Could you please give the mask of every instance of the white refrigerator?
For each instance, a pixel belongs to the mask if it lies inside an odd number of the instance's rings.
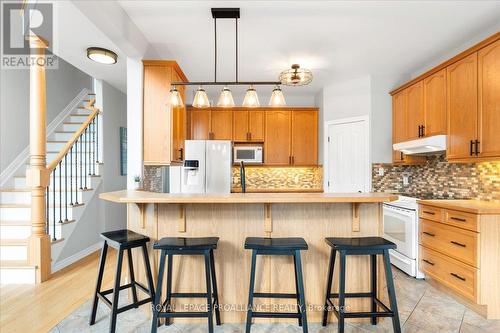
[[[187,140],[185,143],[185,160],[181,172],[181,193],[229,194],[231,190],[232,172],[232,148],[231,141],[219,140]]]

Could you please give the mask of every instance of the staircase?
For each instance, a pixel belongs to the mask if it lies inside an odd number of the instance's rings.
[[[57,260],[66,240],[73,231],[77,221],[82,215],[85,208],[85,203],[91,199],[100,183],[99,169],[101,165],[99,153],[99,133],[100,111],[93,106],[95,101],[94,94],[88,94],[81,102],[80,106],[73,109],[56,129],[48,137],[46,145],[46,154],[47,168],[51,171],[49,185],[46,191],[46,232],[51,238],[51,256],[53,265]],[[29,159],[26,159],[13,177],[0,190],[0,283],[35,283],[35,273],[36,267],[30,265],[28,258],[28,239],[31,234],[31,192],[26,183],[26,170],[29,165]]]

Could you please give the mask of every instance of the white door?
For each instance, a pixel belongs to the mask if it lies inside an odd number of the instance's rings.
[[[327,122],[325,127],[327,133],[325,155],[325,174],[326,182],[325,187],[327,192],[347,193],[351,192],[370,192],[370,185],[371,169],[369,159],[369,126],[367,117],[361,117]]]

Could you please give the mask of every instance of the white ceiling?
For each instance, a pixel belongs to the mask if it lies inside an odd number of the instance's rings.
[[[295,62],[313,70],[315,78],[309,86],[296,89],[302,93],[313,94],[329,82],[369,74],[391,74],[411,73],[488,30],[500,28],[500,1],[129,1],[117,1],[162,59],[176,59],[190,81],[213,80],[214,44],[214,30],[210,7],[241,7],[241,17],[239,24],[239,80],[277,80],[279,73]],[[234,78],[234,20],[218,20],[219,61],[218,80],[230,80]]]

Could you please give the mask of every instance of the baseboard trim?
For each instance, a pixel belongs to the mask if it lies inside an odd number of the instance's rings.
[[[64,259],[53,264],[52,265],[52,273],[54,273],[80,260],[93,253],[101,248],[102,248],[102,242],[99,242],[86,248]]]
[[[70,102],[66,106],[51,122],[47,127],[46,132],[47,138],[56,130],[59,125],[61,125],[65,118],[71,114],[73,110],[77,107],[88,94],[90,90],[84,87],[76,97]],[[6,184],[25,163],[29,156],[29,146],[28,146],[0,173],[0,187],[4,187]]]

